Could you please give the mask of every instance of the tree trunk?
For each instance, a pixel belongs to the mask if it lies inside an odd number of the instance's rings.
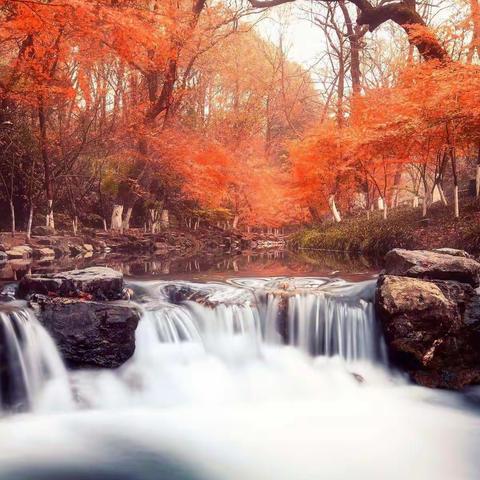
[[[450,155],[452,169],[452,173],[454,186],[454,214],[455,218],[459,218],[459,194],[458,181],[457,164],[455,147],[451,146],[449,151]]]
[[[162,209],[161,216],[161,224],[162,228],[167,229],[169,228],[169,210],[167,209]]]
[[[232,227],[233,229],[237,229],[239,221],[239,215],[235,215],[233,220]]]
[[[104,217],[103,219],[103,227],[105,232],[109,231],[108,230],[107,223],[107,221]]]
[[[419,199],[418,195],[415,195],[413,199],[413,208],[418,208],[419,204]]]
[[[438,191],[440,198],[440,199],[445,206],[448,206],[448,202],[444,192],[443,189],[443,187],[439,184],[438,186],[437,184]]]
[[[14,204],[13,202],[10,198],[9,205],[10,203],[11,221],[11,233],[12,237],[14,237],[16,232],[16,222]]]
[[[54,229],[53,194],[52,175],[49,154],[48,156],[47,139],[47,120],[44,105],[43,98],[40,97],[39,101],[38,114],[40,133],[40,147],[44,170],[44,185],[47,201],[47,207],[46,226]]]
[[[480,194],[480,144],[478,145],[477,156],[476,175],[476,198],[479,198]]]
[[[454,185],[454,214],[455,218],[459,218],[459,189],[458,185]]]
[[[112,215],[111,220],[111,230],[116,231],[122,231],[122,216],[124,207],[121,205],[115,204],[113,207]]]
[[[360,25],[354,25],[347,7],[344,0],[340,0],[338,2],[343,14],[348,37],[350,45],[350,69],[353,94],[355,95],[360,94],[361,88],[360,50],[361,50],[360,40],[363,36],[365,32]],[[358,15],[358,8],[357,13]]]
[[[122,230],[125,231],[129,229],[130,227],[131,214],[132,214],[133,207],[129,206],[126,212],[122,222]]]
[[[479,51],[480,47],[480,8],[478,0],[469,0],[470,8],[471,18],[473,26],[472,36],[467,55],[467,63],[472,63],[475,51],[480,59]]]
[[[330,195],[328,200],[329,206],[330,208],[334,219],[337,223],[341,222],[341,216],[336,206],[335,200],[335,196],[334,195]]]
[[[27,227],[26,233],[27,239],[29,239],[30,241],[31,235],[32,226],[33,220],[33,216],[34,208],[32,203],[30,204],[29,213]]]
[[[387,202],[384,202],[383,215],[383,219],[386,220],[387,220],[388,214],[388,207]]]
[[[149,209],[149,219],[150,233],[155,234],[160,230],[160,225],[158,221],[158,211],[155,209]]]
[[[47,207],[48,209],[46,217],[46,226],[55,229],[54,217],[53,204],[53,200],[49,199],[47,203]]]

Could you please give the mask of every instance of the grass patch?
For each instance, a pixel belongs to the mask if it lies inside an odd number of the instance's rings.
[[[405,208],[399,208],[390,211],[387,220],[383,219],[382,212],[374,212],[368,220],[365,215],[346,219],[340,223],[326,222],[322,224],[309,227],[293,235],[289,241],[293,249],[334,250],[356,253],[361,253],[372,256],[382,256],[393,248],[435,248],[446,246],[474,251],[480,250],[480,227],[478,202],[471,201],[462,205],[462,216],[458,219],[453,218],[451,208],[438,204],[433,205],[429,210],[427,218],[423,220],[421,209]]]

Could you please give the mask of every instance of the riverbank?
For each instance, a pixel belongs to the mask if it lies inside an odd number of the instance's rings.
[[[480,202],[470,202],[461,205],[460,218],[455,219],[450,207],[446,207],[440,204],[435,204],[431,206],[427,217],[423,218],[421,208],[412,208],[404,207],[391,210],[387,219],[383,219],[381,211],[373,212],[368,220],[365,216],[360,217],[348,218],[339,223],[330,222],[306,228],[290,237],[289,244],[292,248],[299,250],[332,250],[363,254],[379,258],[393,248],[422,249],[432,249],[446,247],[463,249],[472,252],[480,251]]]
[[[282,251],[286,241],[283,238],[265,234],[254,234],[216,228],[195,230],[169,229],[154,235],[138,230],[130,230],[123,235],[95,230],[88,230],[74,236],[67,232],[58,232],[54,234],[47,234],[41,228],[28,240],[23,232],[13,236],[6,233],[0,235],[0,282],[20,280],[27,273],[49,273],[98,265],[110,266],[121,271],[127,275],[162,275],[178,272],[195,272],[204,271],[221,263],[226,259],[232,263],[225,268],[237,271],[236,259],[245,256],[262,256],[265,252]]]

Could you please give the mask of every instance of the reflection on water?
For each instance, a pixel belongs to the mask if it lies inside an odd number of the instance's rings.
[[[90,257],[65,258],[46,261],[15,260],[0,266],[0,281],[18,280],[26,274],[55,272],[92,266],[107,266],[123,272],[127,276],[138,278],[173,278],[201,280],[205,279],[216,280],[234,276],[338,276],[348,280],[359,280],[371,278],[380,268],[374,260],[337,252],[292,252],[284,250],[269,250],[260,252],[245,252],[240,255],[213,255],[205,254],[200,256],[188,257],[153,255],[145,255],[107,254]]]

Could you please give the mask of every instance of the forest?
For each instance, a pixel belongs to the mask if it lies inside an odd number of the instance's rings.
[[[368,1],[217,0],[1,0],[0,5],[0,227],[5,231],[25,231],[28,238],[35,225],[75,232],[84,227],[122,232],[134,226],[153,233],[172,223],[190,229],[209,223],[225,228],[273,230],[325,220],[340,222],[346,217],[369,217],[373,210],[381,210],[385,219],[395,207],[407,204],[427,215],[431,204],[438,201],[450,206],[449,214],[458,218],[463,197],[480,195],[480,10],[478,0],[375,2]],[[320,54],[310,66],[292,59],[284,29],[287,15],[299,15],[321,34]],[[278,28],[275,35],[266,35],[261,25],[273,15]]]

